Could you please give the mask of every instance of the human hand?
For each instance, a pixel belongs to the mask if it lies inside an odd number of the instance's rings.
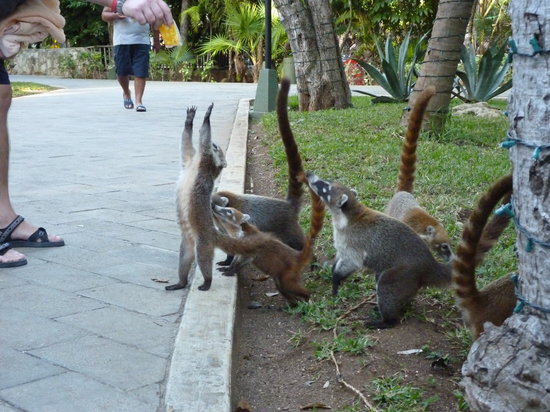
[[[169,6],[162,0],[126,0],[122,8],[122,11],[125,16],[131,17],[141,24],[149,23],[153,28],[157,28],[162,24],[170,25],[174,22]]]

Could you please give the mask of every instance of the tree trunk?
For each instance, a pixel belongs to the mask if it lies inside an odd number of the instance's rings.
[[[518,143],[510,148],[510,156],[514,166],[514,209],[516,222],[519,275],[518,293],[527,302],[520,311],[512,316],[500,327],[486,327],[485,331],[473,345],[462,370],[466,399],[474,411],[548,411],[550,403],[550,316],[548,312],[528,305],[532,304],[550,310],[550,150],[550,77],[547,72],[550,65],[550,2],[537,0],[512,0],[509,9],[512,21],[513,38],[518,51],[513,57],[513,86],[509,102],[509,137]],[[532,56],[534,49],[530,43],[535,39],[544,52]]]
[[[328,1],[306,0],[273,0],[281,16],[281,21],[287,32],[295,64],[297,88],[299,95],[299,109],[303,111],[310,111],[333,108],[341,109],[351,107],[351,93],[346,79],[333,24],[333,15]]]
[[[422,64],[421,72],[409,99],[409,107],[413,107],[418,96],[426,87],[433,85],[436,89],[436,94],[430,101],[426,110],[425,119],[430,119],[429,125],[434,130],[439,131],[443,129],[448,112],[448,108],[457,68],[460,58],[461,47],[464,41],[467,27],[473,12],[474,0],[457,1],[453,0],[440,0],[431,35],[424,60]],[[407,124],[408,112],[405,113],[402,119],[403,124]]]
[[[188,44],[189,19],[187,15],[182,14],[180,21],[179,29],[180,31],[181,36],[184,42],[184,44]],[[181,0],[181,11],[182,13],[189,8],[189,0]]]

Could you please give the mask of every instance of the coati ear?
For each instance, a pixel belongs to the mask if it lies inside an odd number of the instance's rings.
[[[220,196],[220,198],[219,198],[221,203],[224,207],[228,205],[229,201],[230,200],[226,197],[222,196]]]
[[[250,219],[250,215],[246,214],[243,214],[241,220],[240,224],[248,222]]]
[[[436,229],[431,225],[428,225],[426,228],[426,237],[429,239],[433,239],[436,233]]]
[[[358,192],[354,189],[350,189],[351,192],[357,197],[358,197]]]
[[[342,195],[339,200],[338,198],[337,205],[337,207],[341,208],[348,200],[348,196],[346,194],[342,194]]]

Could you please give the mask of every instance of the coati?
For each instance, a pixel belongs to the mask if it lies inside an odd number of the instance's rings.
[[[213,197],[212,201],[219,206],[232,207],[250,216],[250,223],[255,225],[260,231],[272,233],[284,243],[297,250],[301,250],[304,246],[305,236],[298,220],[303,193],[303,183],[298,180],[298,176],[303,173],[303,165],[288,118],[288,95],[291,81],[283,77],[278,94],[276,106],[279,129],[284,146],[288,164],[288,184],[287,195],[285,200],[270,197],[247,194],[237,194],[227,191],[219,191]],[[227,265],[231,263],[232,257],[228,256],[226,260],[217,264]],[[220,201],[222,197],[226,199],[225,204]]]
[[[494,281],[481,290],[477,290],[475,270],[480,260],[477,256],[481,248],[487,248],[483,243],[483,237],[498,238],[508,223],[510,216],[495,215],[487,225],[488,217],[500,199],[504,198],[503,203],[509,202],[512,186],[512,176],[508,175],[497,181],[480,199],[476,209],[472,213],[465,224],[461,241],[458,246],[452,266],[452,279],[458,305],[461,309],[464,321],[469,328],[473,337],[477,339],[484,329],[484,322],[490,322],[498,326],[512,314],[516,301],[513,281],[510,276],[504,276]]]
[[[342,281],[360,268],[365,267],[374,272],[376,277],[377,305],[383,320],[366,322],[366,327],[377,328],[387,328],[395,325],[401,318],[403,306],[413,298],[420,288],[428,286],[447,287],[451,282],[451,264],[440,263],[434,258],[425,242],[406,224],[385,214],[366,207],[357,200],[355,192],[338,183],[325,181],[313,174],[307,174],[308,186],[321,198],[332,214],[333,236],[336,256],[332,269],[332,291],[335,296]]]
[[[212,261],[215,247],[214,238],[208,225],[212,220],[212,214],[210,204],[215,180],[226,165],[225,157],[221,148],[211,141],[211,132],[210,117],[213,106],[213,103],[207,109],[200,131],[200,140],[198,154],[194,151],[191,139],[196,108],[192,107],[188,109],[181,143],[183,167],[177,185],[177,209],[178,221],[182,235],[180,247],[178,275],[179,279],[178,283],[166,286],[166,290],[174,290],[186,287],[191,266],[196,259],[204,279],[203,285],[199,286],[199,290],[209,290],[212,279]]]
[[[415,170],[417,142],[421,128],[424,114],[429,101],[435,93],[435,87],[431,86],[423,91],[418,98],[409,116],[407,129],[402,149],[397,191],[385,209],[385,213],[403,222],[409,226],[425,240],[432,250],[439,254],[445,261],[450,261],[453,255],[448,234],[442,225],[424,209],[420,206],[412,194]]]
[[[298,301],[309,299],[309,293],[301,283],[301,273],[311,260],[313,253],[313,248],[315,240],[323,226],[324,216],[324,204],[314,191],[310,190],[312,200],[311,217],[311,225],[309,233],[301,252],[285,244],[272,233],[260,231],[255,225],[250,222],[250,216],[232,207],[223,207],[213,204],[214,213],[229,233],[236,237],[234,239],[219,232],[216,236],[216,245],[227,252],[238,255],[243,260],[244,264],[251,262],[261,271],[269,275],[273,278],[277,288],[290,304],[294,304]],[[305,180],[303,176],[297,178]]]

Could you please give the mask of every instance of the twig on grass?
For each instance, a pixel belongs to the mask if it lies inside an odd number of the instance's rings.
[[[356,310],[368,303],[371,303],[376,304],[375,298],[375,294],[370,294],[362,301],[353,307],[348,310],[337,318],[337,321],[344,319]]]
[[[332,360],[335,366],[336,370],[337,381],[360,397],[363,402],[368,409],[372,411],[376,412],[377,410],[367,399],[360,391],[350,384],[346,382],[342,375],[337,361],[334,354],[334,349],[330,349],[330,355]],[[337,336],[336,330],[336,326],[333,330],[335,340]]]

